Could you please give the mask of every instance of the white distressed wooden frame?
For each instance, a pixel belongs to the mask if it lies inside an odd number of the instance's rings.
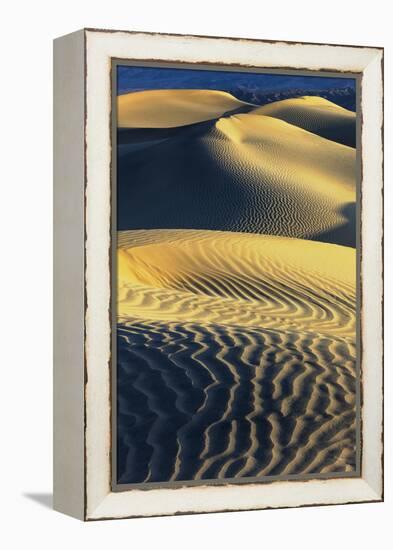
[[[90,30],[86,29],[55,40],[54,92],[55,136],[55,258],[54,477],[54,508],[84,520],[313,505],[381,501],[383,497],[383,344],[382,315],[383,285],[382,268],[383,210],[383,50],[379,48],[258,41],[251,40]],[[238,65],[268,68],[344,71],[361,73],[362,146],[361,221],[362,254],[361,259],[362,296],[362,475],[358,478],[275,482],[220,486],[199,486],[111,492],[110,348],[110,189],[110,168],[111,62],[113,58]]]

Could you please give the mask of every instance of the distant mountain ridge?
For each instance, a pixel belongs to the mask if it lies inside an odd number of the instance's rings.
[[[118,66],[117,91],[119,95],[130,92],[160,89],[201,89],[221,91],[230,93],[240,100],[261,105],[275,101],[307,95],[318,95],[336,103],[341,106],[354,111],[356,107],[356,82],[354,78],[293,74],[275,74],[235,71],[222,71],[201,69],[158,67],[144,67]]]

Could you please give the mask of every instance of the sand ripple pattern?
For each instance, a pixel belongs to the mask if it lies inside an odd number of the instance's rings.
[[[118,465],[119,481],[123,483],[156,482],[353,471],[355,467],[355,371],[353,346],[343,339],[327,337],[317,333],[304,333],[212,324],[145,322],[131,320],[118,326]]]
[[[317,240],[355,247],[355,225],[354,207],[356,199],[355,170],[356,152],[353,148],[322,137],[274,117],[255,114],[255,110],[245,114],[235,114],[184,128],[179,128],[164,141],[159,141],[161,129],[151,130],[151,145],[125,142],[118,159],[118,222],[120,230],[168,228],[222,230],[266,234]]]
[[[274,102],[255,109],[252,113],[262,115],[275,117],[331,140],[352,147],[356,147],[356,113],[339,106],[321,97],[313,96],[304,96],[306,97],[295,98]]]
[[[238,478],[260,476],[346,472],[354,471],[356,459],[355,422],[356,378],[354,250],[348,247],[278,237],[211,231],[154,230],[119,232],[118,291],[118,478],[121,483],[158,482]]]

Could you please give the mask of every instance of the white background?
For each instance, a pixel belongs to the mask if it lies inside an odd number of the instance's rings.
[[[51,511],[52,444],[51,429],[52,352],[51,335],[52,305],[52,148],[52,38],[85,27],[90,27],[306,41],[385,46],[385,88],[386,238],[391,249],[392,223],[390,214],[392,207],[391,171],[392,145],[392,36],[390,3],[386,1],[326,0],[258,1],[116,0],[55,0],[51,2],[26,1],[3,4],[1,21],[0,150],[2,154],[0,187],[1,261],[1,371],[0,416],[1,420],[0,487],[0,545],[4,548],[70,549],[88,546],[97,549],[131,548],[195,549],[256,547],[325,550],[391,548],[393,543],[392,450],[392,292],[392,253],[386,247],[386,313],[385,322],[386,346],[385,378],[386,396],[386,499],[384,504],[353,505],[284,510],[83,523]]]

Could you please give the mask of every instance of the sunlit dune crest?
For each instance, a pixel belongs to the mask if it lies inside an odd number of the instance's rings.
[[[188,125],[217,118],[228,112],[250,105],[237,99],[230,94],[222,91],[208,90],[176,89],[178,90],[151,90],[129,93],[118,96],[117,102],[118,110],[118,127],[123,128],[169,128]]]
[[[136,317],[165,320],[208,322],[283,329],[287,328],[352,337],[354,332],[355,288],[355,252],[352,248],[296,239],[226,232],[181,230],[177,231],[153,230],[122,232],[119,240],[118,259],[118,317],[123,320]]]
[[[119,204],[119,221],[121,229],[155,228],[162,227],[208,229],[221,229],[279,235],[292,237],[321,239],[330,242],[354,246],[355,223],[346,211],[354,206],[356,193],[355,174],[356,153],[354,149],[331,141],[275,118],[247,113],[221,118],[210,126],[190,135],[183,133],[153,147],[130,153],[123,161],[128,163],[128,171],[118,178],[123,200]]]
[[[259,114],[278,118],[294,125],[332,140],[349,146],[354,147],[356,143],[356,114],[321,97],[313,96],[305,96],[303,97],[283,100],[264,105],[253,110],[253,114]]]
[[[318,193],[322,197],[334,198],[342,204],[353,201],[355,197],[355,186],[354,173],[355,153],[353,149],[334,143],[282,121],[268,116],[261,116],[251,113],[234,115],[217,121],[216,126],[226,137],[237,145],[237,151],[230,151],[238,157],[244,157],[244,161],[254,165],[256,170],[261,169],[271,173],[276,172],[289,185],[291,176],[295,176],[311,194]],[[278,168],[279,163],[281,170],[281,175]]]

